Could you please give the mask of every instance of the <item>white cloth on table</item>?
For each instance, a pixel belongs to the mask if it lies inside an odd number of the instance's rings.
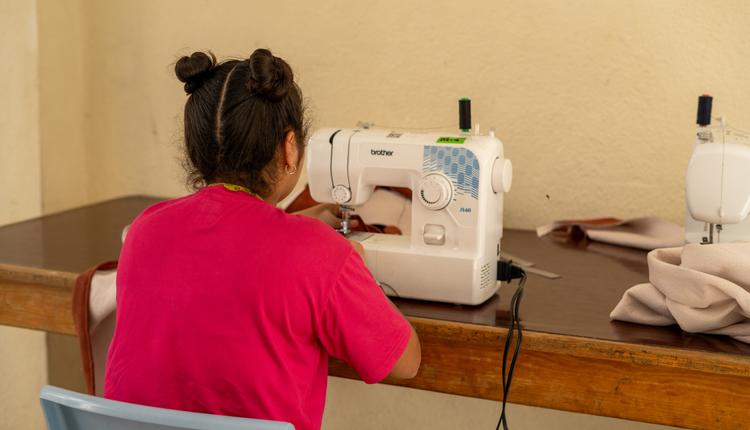
[[[653,250],[648,255],[649,283],[636,285],[627,290],[610,315],[611,319],[653,325],[666,325],[677,324],[686,332],[728,335],[743,342],[750,343],[750,241],[707,245],[689,244],[682,247]]]

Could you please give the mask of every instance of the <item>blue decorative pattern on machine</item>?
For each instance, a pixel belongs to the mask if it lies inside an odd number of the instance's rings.
[[[473,152],[465,148],[446,147],[434,146],[425,146],[423,158],[423,172],[432,172],[437,171],[441,172],[451,179],[455,187],[455,193],[458,195],[470,195],[473,199],[478,199],[479,175],[480,167],[477,159]]]

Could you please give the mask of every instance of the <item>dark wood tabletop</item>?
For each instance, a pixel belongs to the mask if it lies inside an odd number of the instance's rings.
[[[79,273],[100,262],[117,259],[120,251],[122,230],[145,208],[163,199],[141,196],[134,196],[111,200],[34,219],[0,227],[0,264],[6,264],[75,273]]]
[[[535,263],[535,267],[560,274],[561,278],[553,280],[530,274],[521,308],[523,327],[528,330],[558,334],[658,346],[676,347],[704,351],[745,354],[750,353],[750,346],[727,337],[684,333],[677,326],[655,327],[609,320],[609,313],[629,287],[648,280],[645,251],[591,242],[571,242],[553,238],[538,238],[534,232],[508,229],[504,234],[501,250]],[[135,196],[108,201],[6,226],[0,228],[0,263],[58,271],[79,273],[99,262],[117,259],[120,250],[122,229],[148,206],[161,200],[153,197]],[[515,289],[514,284],[503,286],[497,295],[484,304],[476,306],[462,306],[402,299],[392,299],[406,316],[410,316],[494,326],[507,326],[509,299]]]
[[[647,253],[641,250],[585,241],[573,242],[552,237],[538,238],[534,232],[517,230],[505,230],[502,242],[502,250],[520,258],[534,262],[534,267],[562,275],[556,280],[530,274],[525,289],[521,309],[522,325],[524,329],[540,332],[657,346],[674,347],[703,351],[743,354],[750,354],[750,345],[723,336],[685,333],[678,326],[658,327],[610,320],[609,314],[629,287],[648,281]],[[450,305],[399,299],[394,300],[406,315],[449,320],[468,323],[507,326],[508,306],[516,287],[516,283],[502,286],[497,296],[486,303],[475,307]]]

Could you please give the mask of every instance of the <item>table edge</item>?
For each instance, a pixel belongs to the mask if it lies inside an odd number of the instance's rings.
[[[521,350],[561,354],[585,358],[600,359],[646,365],[684,369],[731,376],[750,377],[750,356],[720,352],[698,351],[674,347],[666,347],[568,335],[525,330]],[[499,348],[505,340],[508,330],[500,327],[431,319],[420,317],[406,317],[415,327],[417,333],[428,332],[433,336],[446,337],[465,343],[484,346],[495,345]]]
[[[528,330],[524,332],[523,350],[563,354],[579,357],[603,359],[647,365],[694,370],[708,373],[746,377],[750,376],[750,356],[728,353],[690,350],[681,348],[657,346],[569,335]],[[429,333],[434,336],[450,338],[453,342],[483,346],[500,346],[507,334],[507,328],[444,320],[406,316],[414,326],[418,333]],[[0,264],[0,280],[50,287],[73,288],[78,274],[63,271],[59,271],[7,264]]]
[[[79,274],[65,271],[59,271],[34,267],[0,263],[0,280],[1,280],[48,286],[72,288],[75,284],[77,278]]]

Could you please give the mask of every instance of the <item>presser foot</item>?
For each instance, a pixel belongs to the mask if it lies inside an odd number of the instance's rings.
[[[350,227],[350,215],[353,208],[343,205],[340,206],[341,214],[341,227],[335,230],[345,236],[351,235],[352,231]]]

